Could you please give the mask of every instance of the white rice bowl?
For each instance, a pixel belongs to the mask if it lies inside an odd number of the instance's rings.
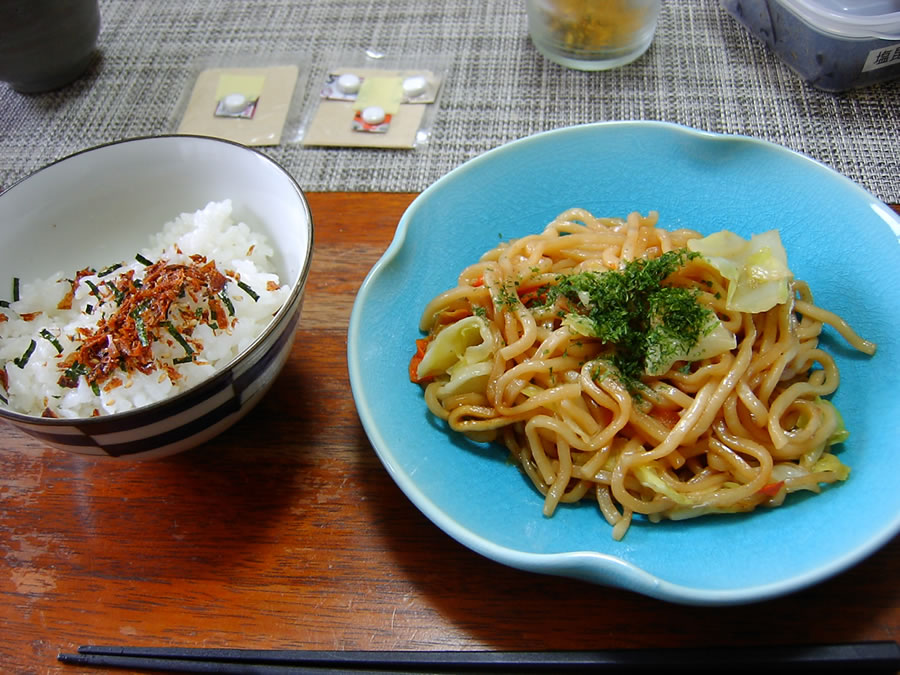
[[[95,329],[100,305],[90,283],[96,288],[131,269],[137,279],[142,277],[147,265],[136,260],[97,260],[95,274],[82,277],[76,288],[71,309],[57,308],[68,292],[77,270],[62,270],[45,279],[20,282],[18,301],[9,296],[8,307],[0,307],[7,320],[0,320],[0,368],[5,369],[6,391],[0,382],[0,405],[22,414],[66,418],[83,418],[123,412],[164,400],[197,385],[234,361],[261,334],[290,295],[290,287],[281,283],[272,263],[273,249],[264,235],[233,219],[231,201],[212,202],[196,212],[181,214],[151,237],[147,247],[135,253],[150,261],[165,259],[169,264],[191,264],[191,255],[202,255],[229,279],[224,289],[233,306],[235,319],[229,328],[214,328],[206,323],[198,323],[189,339],[195,350],[191,362],[177,363],[187,352],[175,338],[152,340],[154,362],[159,366],[147,374],[134,370],[118,375],[121,385],[99,387],[99,396],[82,374],[75,388],[60,386],[61,363],[82,344],[77,335],[78,328]],[[97,275],[115,262],[123,265],[102,279]],[[0,289],[0,300],[5,300],[12,289]],[[114,309],[114,297],[100,306]],[[238,279],[258,297],[238,286]],[[168,369],[174,369],[178,375],[170,378]],[[29,321],[21,317],[38,314]]]

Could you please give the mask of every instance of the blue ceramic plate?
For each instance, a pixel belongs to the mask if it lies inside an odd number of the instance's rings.
[[[900,398],[886,375],[900,362],[897,318],[900,314],[900,218],[866,191],[827,167],[784,148],[758,140],[706,133],[665,123],[625,122],[586,125],[546,132],[502,146],[460,166],[423,192],[404,214],[391,245],[366,278],[355,302],[349,328],[349,370],[354,397],[365,430],[387,470],[411,501],[444,532],[488,558],[516,568],[616,586],[673,602],[702,605],[736,604],[770,598],[808,586],[848,568],[890,540],[900,529]],[[744,235],[779,228],[795,275],[809,282],[818,304],[842,314],[864,336],[879,343],[875,357],[858,356],[836,336],[822,340],[841,368],[841,385],[834,399],[852,433],[840,456],[853,470],[848,481],[817,495],[793,494],[783,508],[657,524],[638,520],[618,543],[593,504],[560,507],[552,518],[542,516],[542,499],[500,446],[476,444],[448,430],[428,413],[420,388],[407,380],[421,310],[434,295],[455,285],[458,272],[500,241],[538,232],[560,211],[577,205],[603,216],[624,216],[632,210],[658,210],[664,228],[692,227],[705,234],[727,228]]]

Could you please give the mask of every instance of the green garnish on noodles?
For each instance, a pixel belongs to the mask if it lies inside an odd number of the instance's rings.
[[[563,322],[575,332],[600,339],[609,349],[608,358],[619,372],[623,381],[632,390],[644,374],[657,372],[677,356],[688,354],[718,323],[714,312],[698,302],[699,289],[665,285],[665,280],[698,254],[682,250],[667,252],[654,259],[640,259],[629,262],[622,269],[597,272],[585,272],[561,277],[548,293],[547,305],[565,298]]]

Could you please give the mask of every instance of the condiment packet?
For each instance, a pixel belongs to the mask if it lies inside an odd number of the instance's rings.
[[[280,144],[285,129],[293,119],[295,125],[309,68],[307,58],[296,54],[287,55],[212,57],[200,59],[194,64],[195,77],[181,98],[173,114],[173,132],[180,134],[194,134],[217,137],[252,146],[272,146]]]
[[[441,57],[407,59],[385,56],[368,49],[364,55],[344,56],[314,81],[315,98],[311,101],[305,123],[299,135],[304,146],[358,147],[411,149],[427,143],[430,138],[432,122],[437,111],[447,60]]]

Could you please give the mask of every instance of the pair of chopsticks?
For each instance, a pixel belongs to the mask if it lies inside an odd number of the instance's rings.
[[[696,672],[720,671],[757,673],[764,668],[788,668],[796,672],[873,672],[896,673],[900,670],[900,644],[888,641],[825,645],[711,648],[632,649],[588,651],[358,651],[273,650],[109,646],[80,646],[76,653],[59,653],[58,660],[66,664],[186,673],[250,673],[267,675],[277,673],[307,673],[314,675],[337,673],[356,675],[364,673],[508,673],[636,672],[688,668]]]

